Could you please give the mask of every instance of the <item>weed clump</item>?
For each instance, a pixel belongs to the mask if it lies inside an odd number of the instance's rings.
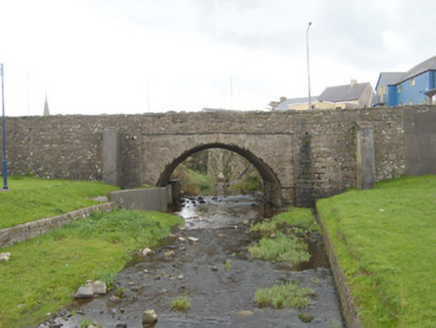
[[[186,312],[191,306],[191,301],[188,297],[187,295],[183,296],[179,296],[171,301],[171,308],[173,311],[182,312]]]
[[[249,252],[253,257],[271,261],[287,261],[295,264],[307,261],[311,258],[308,252],[308,245],[296,238],[289,238],[278,230],[275,238],[263,237],[259,242],[259,244],[251,247],[249,247]]]
[[[276,284],[271,287],[257,290],[254,296],[254,301],[258,303],[262,307],[271,306],[278,309],[287,308],[301,308],[305,307],[309,305],[311,301],[309,296],[314,295],[314,290],[310,288],[304,287],[299,287],[297,283],[293,282],[289,282],[281,285]]]

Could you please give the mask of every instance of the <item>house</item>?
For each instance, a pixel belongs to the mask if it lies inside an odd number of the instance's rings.
[[[331,87],[327,87],[319,96],[311,97],[311,105],[312,109],[326,109],[349,108],[360,108],[369,107],[373,105],[375,98],[374,92],[370,83],[359,83],[355,80],[351,80],[350,84]],[[307,110],[309,101],[308,97],[303,98],[297,98],[285,99],[276,106],[275,110],[281,111],[288,110]]]
[[[334,106],[329,108],[360,108],[371,107],[374,103],[375,99],[375,95],[371,85],[369,82],[359,83],[355,80],[351,80],[350,84],[332,87],[328,87],[323,91],[319,97],[319,101],[325,103],[329,103]]]
[[[377,104],[382,104],[388,106],[393,106],[414,105],[431,103],[435,99],[436,91],[436,56],[435,56],[419,64],[414,67],[407,72],[400,72],[394,73],[384,72],[380,73],[376,88],[376,100]]]
[[[273,109],[279,111],[283,111],[291,109],[296,110],[306,110],[308,109],[308,105],[309,99],[308,97],[286,99],[286,98],[282,97],[281,99],[282,101],[276,105],[277,106]],[[313,96],[315,97],[311,97],[311,101],[312,107],[318,102],[318,96]]]

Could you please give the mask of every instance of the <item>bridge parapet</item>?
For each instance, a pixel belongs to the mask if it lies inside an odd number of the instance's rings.
[[[436,173],[436,106],[413,106],[397,108],[374,108],[338,110],[271,112],[176,113],[133,115],[18,117],[7,118],[6,127],[8,168],[11,174],[31,173],[46,178],[62,178],[80,180],[102,180],[104,172],[104,130],[119,131],[119,184],[126,189],[145,183],[156,185],[162,184],[176,164],[187,155],[195,151],[212,147],[222,147],[238,152],[252,162],[263,176],[265,184],[279,190],[282,198],[298,205],[310,205],[314,199],[337,194],[348,188],[357,186],[357,167],[356,160],[358,147],[356,121],[366,121],[373,125],[375,182],[404,174],[417,175]]]

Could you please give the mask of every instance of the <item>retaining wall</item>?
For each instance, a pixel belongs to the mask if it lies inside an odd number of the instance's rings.
[[[108,202],[77,210],[61,215],[49,218],[46,218],[30,222],[16,226],[0,230],[0,247],[5,247],[33,238],[70,223],[72,221],[89,217],[93,211],[101,211],[108,212],[113,210],[117,206],[113,203]]]

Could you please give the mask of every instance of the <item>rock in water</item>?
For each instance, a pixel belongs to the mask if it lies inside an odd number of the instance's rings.
[[[165,258],[170,257],[176,254],[175,253],[175,252],[171,250],[172,251],[168,251],[164,253],[164,257],[167,257]]]
[[[238,316],[243,317],[248,317],[253,315],[254,313],[252,311],[246,310],[241,310],[243,311],[239,311],[237,314]]]
[[[87,283],[86,287],[91,288],[95,294],[105,295],[107,292],[107,287],[105,283],[101,281],[98,280],[93,282]]]
[[[145,310],[142,317],[142,323],[144,327],[148,327],[153,324],[157,322],[157,316],[156,312],[152,309],[147,309],[149,310]]]
[[[93,297],[94,293],[94,292],[91,288],[81,286],[76,292],[74,296],[77,299],[85,298],[89,298]]]
[[[188,240],[193,243],[195,243],[199,241],[199,239],[195,237],[188,237]]]
[[[142,250],[141,254],[145,257],[152,254],[154,252],[149,248],[144,248],[146,249]]]

